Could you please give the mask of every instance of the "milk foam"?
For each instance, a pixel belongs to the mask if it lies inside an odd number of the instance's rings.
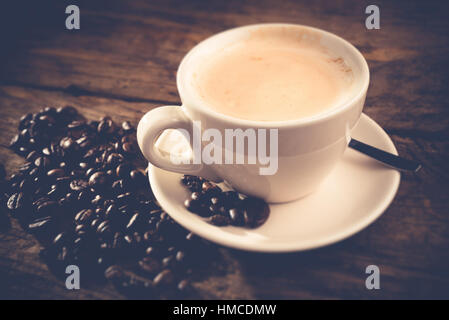
[[[217,52],[204,61],[199,69],[194,75],[194,85],[197,92],[210,108],[220,113],[243,119],[262,121],[277,121],[297,119],[316,115],[336,107],[348,97],[353,81],[353,75],[351,70],[341,58],[333,57],[315,41],[299,41],[290,37],[275,37],[263,34],[251,37],[244,41],[240,41]]]

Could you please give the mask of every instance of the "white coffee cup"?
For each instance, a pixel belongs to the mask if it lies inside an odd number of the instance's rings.
[[[196,45],[182,60],[177,73],[177,85],[183,106],[165,106],[156,108],[145,114],[138,125],[137,134],[138,143],[144,156],[154,165],[165,170],[181,173],[201,176],[215,181],[224,180],[237,190],[245,194],[261,197],[269,202],[285,202],[303,197],[315,191],[340,159],[348,144],[351,132],[359,120],[363,107],[369,82],[369,69],[366,61],[360,52],[347,41],[329,32],[306,26],[290,24],[257,24],[224,31],[209,38]],[[347,100],[329,111],[310,117],[283,121],[257,121],[241,119],[218,113],[207,106],[197,95],[191,80],[199,65],[218,50],[238,41],[244,41],[254,30],[273,29],[289,28],[297,31],[299,37],[315,37],[326,50],[337,57],[341,57],[353,73],[355,86]],[[278,169],[274,175],[260,175],[260,164],[175,164],[166,157],[162,156],[160,152],[155,146],[156,140],[165,129],[186,129],[192,137],[193,121],[200,121],[202,131],[213,127],[224,133],[224,129],[278,129]]]

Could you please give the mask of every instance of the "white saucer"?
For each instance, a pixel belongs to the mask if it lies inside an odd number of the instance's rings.
[[[191,213],[184,208],[183,203],[188,193],[179,181],[182,175],[165,171],[149,164],[150,183],[154,194],[161,205],[173,219],[199,236],[222,245],[245,250],[267,252],[284,252],[305,250],[328,245],[346,238],[365,228],[381,215],[392,201],[397,191],[400,180],[399,172],[389,168],[358,152],[348,148],[340,162],[323,183],[318,191],[311,195],[293,202],[270,205],[270,217],[264,225],[257,229],[251,230],[234,227],[217,227],[209,224],[196,215]],[[352,136],[357,139],[392,153],[397,154],[394,144],[382,128],[367,116],[363,114]]]

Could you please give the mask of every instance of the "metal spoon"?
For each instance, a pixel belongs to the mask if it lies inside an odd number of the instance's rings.
[[[352,148],[381,162],[391,167],[401,171],[410,171],[415,172],[419,171],[422,165],[416,161],[406,159],[374,147],[366,144],[355,139],[351,138],[348,146]]]

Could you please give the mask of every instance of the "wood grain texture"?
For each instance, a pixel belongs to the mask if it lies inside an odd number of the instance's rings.
[[[366,30],[364,9],[370,3],[363,1],[231,1],[78,1],[81,11],[81,31],[65,31],[63,3],[43,8],[46,21],[33,18],[20,28],[7,31],[7,45],[0,56],[0,145],[7,144],[15,131],[18,117],[26,112],[38,111],[42,106],[75,105],[92,120],[108,113],[117,121],[130,120],[135,124],[146,111],[161,104],[180,103],[175,82],[176,68],[186,52],[202,39],[227,28],[259,22],[287,22],[305,24],[329,30],[351,41],[367,58],[371,72],[371,82],[364,111],[379,123],[391,136],[400,154],[421,161],[424,167],[417,175],[403,174],[398,194],[383,216],[366,229],[349,239],[328,247],[303,253],[269,255],[241,252],[219,247],[221,265],[196,284],[204,298],[280,298],[284,299],[343,298],[449,298],[449,109],[448,76],[449,48],[447,2],[380,1],[381,30]],[[111,287],[100,285],[69,292],[61,281],[53,277],[37,256],[38,246],[32,236],[26,235],[15,222],[10,232],[0,233],[0,298],[118,299],[123,297]],[[365,266],[376,263],[381,269],[381,291],[365,290]],[[0,147],[0,160],[11,174],[23,160],[6,149]]]

